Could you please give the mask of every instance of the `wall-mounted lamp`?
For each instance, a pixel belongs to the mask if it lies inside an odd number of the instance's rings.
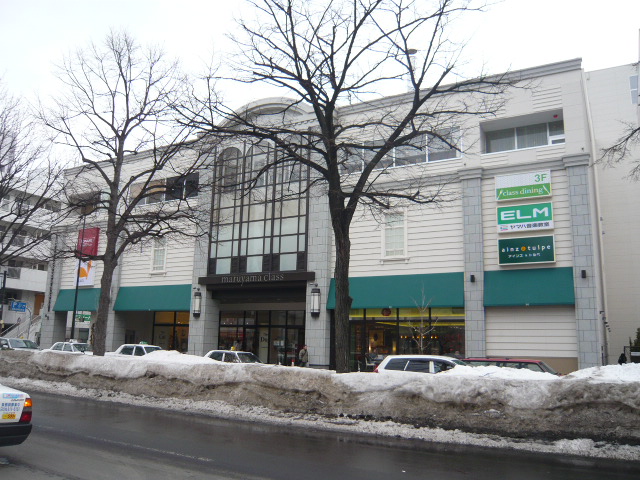
[[[587,271],[585,270],[581,270],[581,278],[587,278]]]
[[[318,317],[320,314],[320,294],[321,292],[319,288],[315,287],[311,289],[310,304],[310,313],[312,317]]]
[[[475,275],[473,274],[471,274],[469,278],[470,282],[473,283],[475,282]]]
[[[198,289],[194,291],[193,298],[193,312],[192,312],[194,317],[199,317],[201,313],[201,309],[202,295],[201,291]]]

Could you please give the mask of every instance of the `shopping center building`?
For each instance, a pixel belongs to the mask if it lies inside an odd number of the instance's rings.
[[[638,255],[630,245],[639,229],[637,184],[627,177],[637,151],[625,163],[609,169],[597,163],[601,150],[622,135],[625,122],[638,124],[637,64],[586,73],[578,59],[512,72],[521,82],[506,93],[504,106],[493,116],[467,118],[446,126],[450,144],[426,138],[421,152],[394,151],[385,162],[388,182],[400,183],[409,178],[446,179],[449,200],[438,205],[407,205],[385,212],[359,211],[351,227],[350,293],[353,298],[350,335],[352,369],[366,368],[371,354],[433,353],[460,356],[524,357],[542,359],[563,373],[613,362],[640,326],[634,290],[640,285]],[[326,197],[306,168],[277,165],[256,182],[244,182],[279,155],[271,145],[224,141],[211,156],[210,167],[199,175],[202,182],[213,181],[212,211],[203,217],[211,234],[190,242],[156,242],[127,253],[114,284],[107,350],[127,341],[146,341],[200,356],[214,348],[237,348],[255,352],[264,362],[291,365],[302,345],[308,345],[312,367],[333,367],[333,240]],[[43,325],[43,346],[69,336],[69,314],[75,294],[73,261],[59,262],[50,279],[51,312]],[[79,287],[75,310],[96,314],[96,286]],[[248,110],[256,116],[280,108],[283,100],[268,99],[252,104]],[[288,108],[286,122],[304,125],[312,120],[308,111]],[[376,102],[341,109],[342,119],[376,107]],[[391,99],[401,105],[406,99],[401,95]]]

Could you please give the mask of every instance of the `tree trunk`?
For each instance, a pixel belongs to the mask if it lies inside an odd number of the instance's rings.
[[[349,341],[350,333],[349,319],[352,301],[349,291],[349,272],[350,250],[351,245],[348,233],[348,225],[345,230],[344,225],[334,225],[334,233],[336,252],[336,261],[334,273],[336,301],[335,312],[335,341],[336,369],[337,373],[346,373],[350,371],[350,345]]]
[[[97,314],[93,327],[93,342],[92,346],[94,355],[104,356],[106,349],[106,341],[107,325],[110,308],[111,295],[110,294],[113,278],[113,274],[118,262],[114,260],[113,256],[106,253],[103,264],[103,271],[101,279],[101,289]]]

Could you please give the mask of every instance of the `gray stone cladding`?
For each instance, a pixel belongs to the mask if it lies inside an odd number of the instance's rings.
[[[589,155],[576,155],[563,158],[565,165],[569,182],[573,253],[575,302],[579,368],[587,368],[601,365],[600,338],[601,332],[599,323],[596,272],[594,262],[594,249],[593,230],[590,200]]]
[[[464,235],[464,268],[465,328],[466,356],[484,356],[486,351],[485,318],[483,301],[484,293],[484,277],[482,211],[482,169],[466,170],[461,173],[462,200]]]

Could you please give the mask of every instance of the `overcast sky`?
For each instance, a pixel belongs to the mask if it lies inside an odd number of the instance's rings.
[[[36,92],[52,93],[52,65],[60,61],[63,55],[92,41],[100,43],[111,28],[126,29],[140,44],[161,44],[167,52],[180,58],[186,70],[196,74],[210,58],[213,51],[222,52],[229,50],[223,33],[232,32],[234,15],[238,15],[242,1],[235,0],[0,0],[0,76],[11,93],[30,97]],[[639,59],[640,0],[499,0],[487,13],[477,16],[460,32],[471,37],[466,55],[477,62],[484,61],[490,73],[495,73],[581,57],[584,69],[588,71],[635,62]]]

